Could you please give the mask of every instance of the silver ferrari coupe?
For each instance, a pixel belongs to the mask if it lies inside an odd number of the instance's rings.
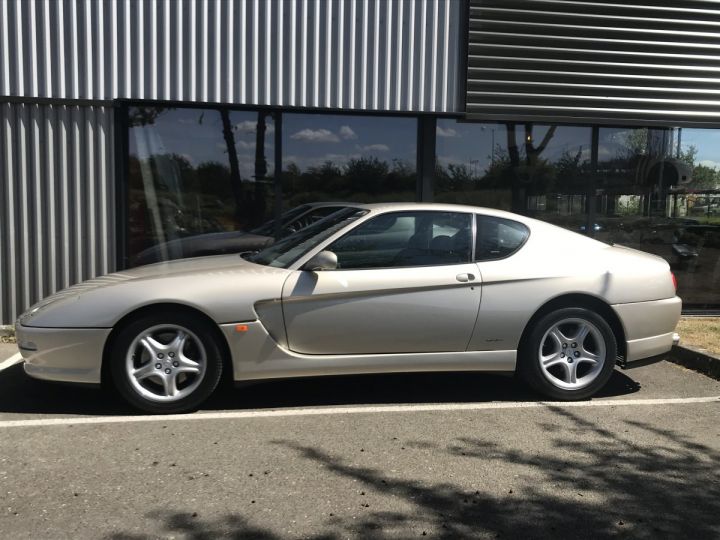
[[[111,383],[132,406],[154,413],[176,413],[195,409],[214,391],[223,376],[237,381],[304,376],[423,371],[477,371],[514,372],[541,394],[555,400],[588,399],[607,383],[616,364],[624,365],[666,353],[672,346],[681,308],[673,275],[663,259],[631,249],[605,244],[543,222],[499,210],[457,205],[392,203],[345,208],[255,254],[215,256],[153,264],[87,281],[46,298],[21,316],[15,328],[27,375],[41,379],[90,384]]]

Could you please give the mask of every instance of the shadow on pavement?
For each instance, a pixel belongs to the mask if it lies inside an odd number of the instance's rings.
[[[540,397],[510,376],[484,373],[414,373],[331,377],[321,377],[275,380],[243,384],[237,388],[225,383],[203,406],[203,410],[231,410],[318,406],[377,404],[483,402],[496,401],[540,401]],[[0,413],[108,415],[135,414],[114,392],[91,388],[38,381],[25,375],[21,365],[16,365],[0,373]],[[596,397],[607,397],[627,395],[638,391],[641,385],[617,369],[609,382]]]
[[[566,538],[590,539],[615,537],[647,539],[664,538],[712,539],[720,535],[720,486],[716,481],[720,457],[717,449],[695,442],[677,433],[637,421],[617,419],[611,430],[566,409],[550,408],[558,430],[548,435],[549,447],[538,448],[507,447],[495,439],[459,438],[446,445],[426,440],[425,451],[451,457],[450,471],[471,467],[521,467],[521,479],[507,475],[507,486],[500,490],[479,480],[474,488],[461,487],[451,477],[438,481],[425,481],[399,475],[394,471],[359,466],[322,448],[300,445],[290,440],[275,440],[274,444],[293,450],[316,471],[356,482],[368,495],[362,511],[317,516],[316,532],[303,536],[314,540],[342,538],[372,539],[423,537],[439,539],[481,538]],[[193,539],[232,538],[271,540],[285,538],[272,529],[256,525],[264,520],[258,513],[246,517],[239,513],[209,518],[195,514],[158,510],[145,515],[156,524],[157,530]],[[377,500],[381,496],[403,501],[403,511],[385,511]],[[118,531],[106,537],[113,540],[138,540],[155,536]]]

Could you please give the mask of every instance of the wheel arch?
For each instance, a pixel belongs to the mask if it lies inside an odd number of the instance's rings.
[[[519,342],[518,350],[522,350],[528,339],[534,325],[538,320],[547,314],[558,309],[579,307],[591,310],[601,316],[607,322],[614,334],[617,346],[617,354],[620,359],[624,359],[626,355],[627,344],[623,325],[619,317],[608,303],[602,299],[592,295],[583,293],[568,293],[551,299],[537,309],[525,326]]]
[[[151,314],[169,311],[174,313],[183,312],[200,318],[212,328],[223,357],[223,380],[227,377],[232,378],[233,366],[230,348],[226,338],[213,319],[201,310],[184,304],[169,302],[162,302],[143,306],[127,313],[114,325],[112,330],[105,342],[103,349],[101,371],[101,385],[106,385],[111,381],[110,364],[110,354],[116,337],[121,330],[131,322],[137,318]]]

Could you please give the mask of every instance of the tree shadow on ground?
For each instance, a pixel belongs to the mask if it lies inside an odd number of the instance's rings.
[[[224,384],[203,406],[203,410],[232,410],[339,405],[479,402],[496,401],[539,401],[543,398],[512,377],[488,373],[414,373],[300,378],[263,381],[234,388],[232,384]],[[110,415],[138,414],[112,391],[66,385],[35,380],[24,374],[21,364],[0,372],[0,413]],[[616,370],[607,385],[595,397],[605,397],[627,395],[638,391],[641,386],[624,372]]]
[[[324,471],[345,479],[359,482],[368,493],[393,498],[404,511],[367,511],[353,518],[320,518],[314,539],[348,538],[367,539],[423,537],[442,539],[475,538],[596,538],[619,537],[644,539],[671,538],[714,539],[720,536],[720,454],[717,449],[693,441],[683,435],[635,421],[619,420],[609,429],[562,408],[550,407],[560,428],[555,423],[542,425],[551,445],[540,450],[529,448],[506,448],[497,442],[476,438],[458,438],[445,448],[432,441],[413,441],[420,447],[457,460],[448,465],[458,472],[471,459],[481,460],[484,468],[494,467],[498,472],[511,465],[520,477],[516,490],[500,495],[488,485],[469,490],[448,481],[431,482],[410,478],[398,478],[397,474],[377,468],[358,467],[319,448],[304,446],[288,440],[278,440],[273,443],[292,450]],[[196,540],[223,538],[270,540],[283,538],[271,529],[251,525],[255,519],[233,514],[214,520],[205,520],[182,513],[151,513],[147,517],[158,520],[163,531]],[[119,533],[112,536],[113,540],[137,540],[148,537]]]

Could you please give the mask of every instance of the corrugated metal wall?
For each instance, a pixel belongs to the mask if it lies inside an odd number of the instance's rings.
[[[46,295],[71,284],[114,269],[114,153],[111,99],[122,98],[371,110],[455,112],[461,109],[463,101],[458,89],[462,21],[467,9],[463,0],[0,0],[0,286],[0,324],[12,323],[19,312]],[[75,104],[32,105],[34,99],[89,100],[86,107]],[[23,98],[23,103],[9,104],[7,98]]]
[[[0,95],[104,100],[127,98],[359,109],[448,112],[461,110],[462,102],[458,97],[460,30],[466,7],[464,0],[3,0],[0,4]]]
[[[471,118],[563,121],[643,125],[655,123],[679,126],[720,125],[720,5],[715,1],[682,0],[649,0],[645,2],[627,2],[623,0],[585,1],[563,0],[471,0],[470,9],[467,110]]]
[[[0,324],[10,324],[29,305],[59,289],[108,271],[114,267],[114,248],[113,113],[111,108],[12,104],[0,104]]]

